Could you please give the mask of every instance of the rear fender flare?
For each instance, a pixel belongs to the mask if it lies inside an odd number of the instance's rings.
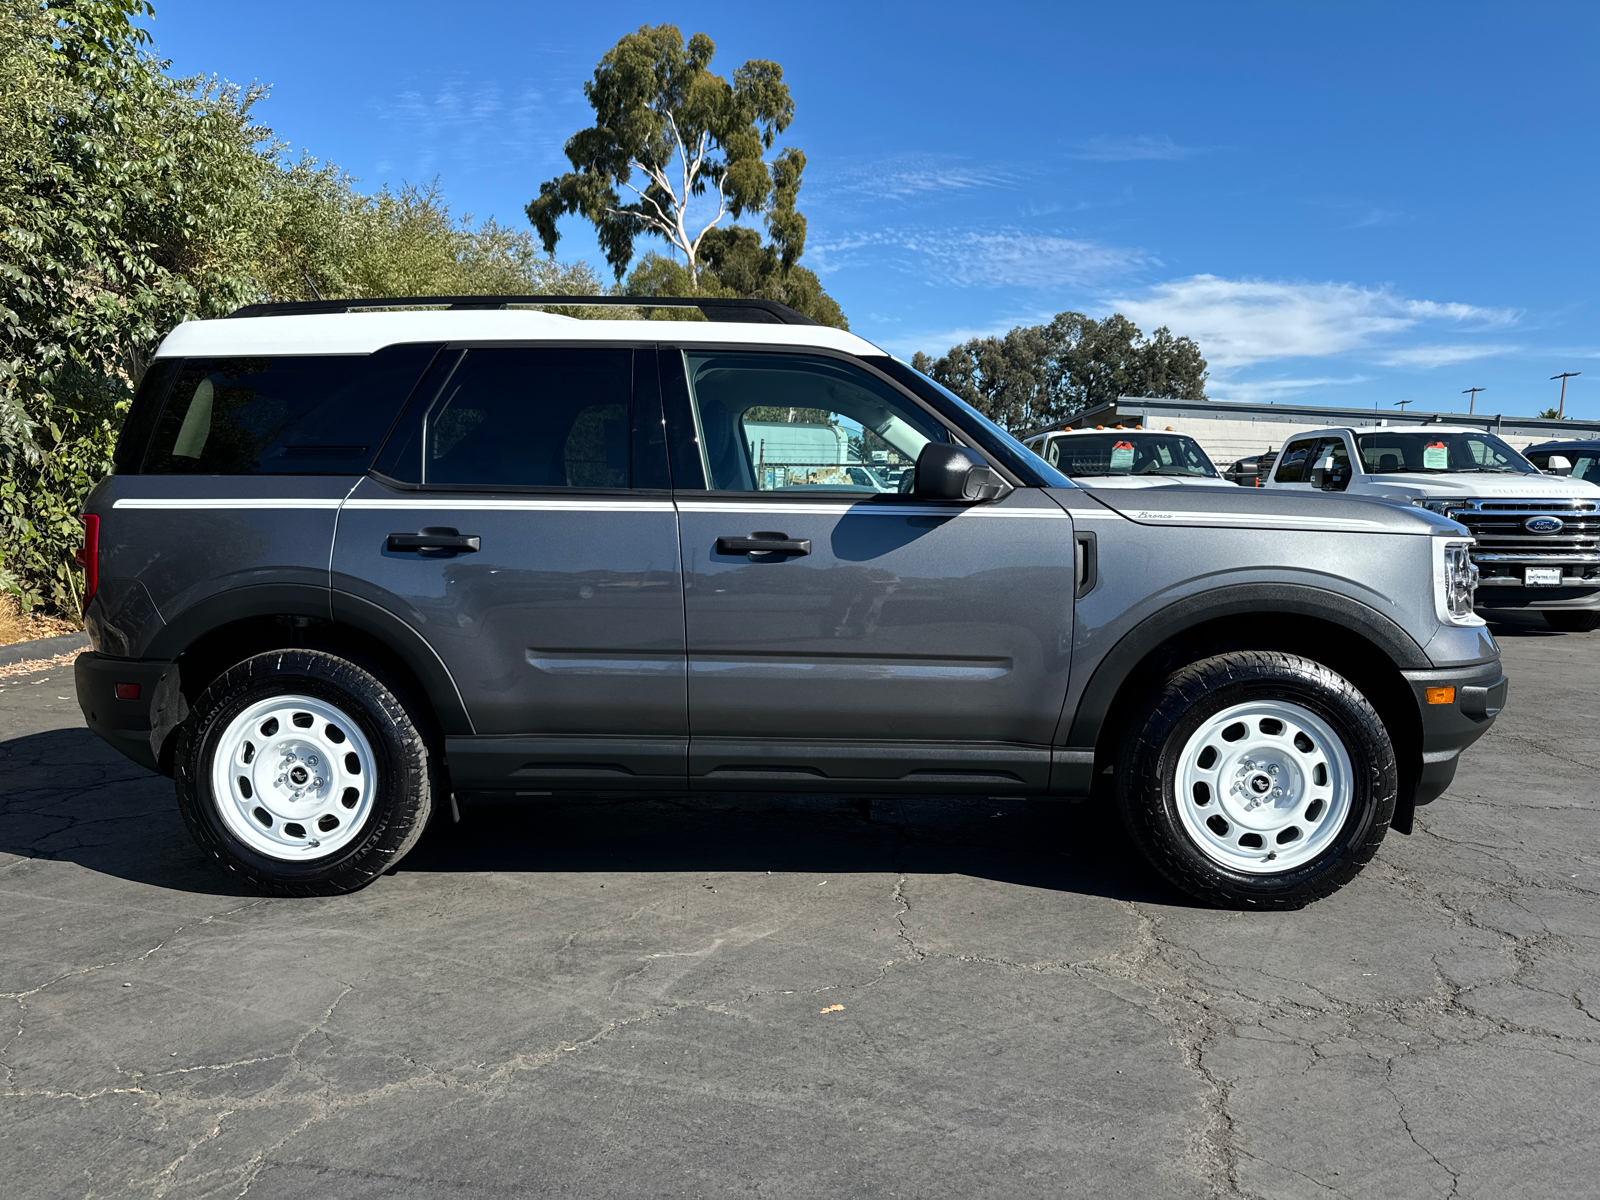
[[[302,616],[347,626],[380,641],[410,670],[426,694],[442,733],[452,736],[471,736],[474,732],[470,717],[455,681],[435,650],[417,631],[389,611],[371,601],[307,584],[267,584],[235,588],[213,595],[172,617],[147,647],[144,657],[174,660],[205,635],[223,626],[252,618]]]

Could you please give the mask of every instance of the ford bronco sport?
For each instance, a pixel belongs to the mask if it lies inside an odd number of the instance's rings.
[[[953,395],[869,343],[766,302],[694,302],[709,321],[579,320],[539,310],[557,297],[467,297],[258,306],[173,330],[143,378],[108,477],[85,502],[86,622],[94,647],[77,660],[78,697],[90,727],[136,761],[174,777],[181,814],[203,851],[268,893],[317,896],[359,888],[402,858],[434,815],[477,793],[540,800],[571,792],[755,790],[1042,797],[1118,804],[1136,844],[1173,883],[1209,903],[1290,908],[1335,891],[1451,782],[1460,752],[1487,729],[1507,695],[1497,647],[1474,612],[1470,538],[1459,524],[1422,508],[1231,488],[1081,489]]]

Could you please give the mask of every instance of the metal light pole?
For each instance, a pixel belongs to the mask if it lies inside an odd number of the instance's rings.
[[[1558,419],[1564,419],[1564,400],[1566,381],[1567,379],[1581,374],[1581,372],[1565,372],[1558,375],[1552,376],[1550,380],[1560,379],[1561,383],[1560,404],[1558,410]]]
[[[1475,398],[1477,393],[1487,389],[1482,387],[1472,387],[1474,388],[1464,389],[1463,394],[1469,394],[1469,415],[1473,414],[1475,406]]]
[[[1403,414],[1404,413],[1406,405],[1412,402],[1410,399],[1407,399],[1395,402],[1395,405],[1401,408]]]

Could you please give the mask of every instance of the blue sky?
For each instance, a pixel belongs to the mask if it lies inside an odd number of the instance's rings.
[[[1567,412],[1600,418],[1600,306],[1596,302],[1597,95],[1593,62],[1600,45],[1600,6],[1592,3],[1280,3],[745,5],[348,1],[158,0],[153,35],[177,69],[273,85],[261,115],[283,140],[351,170],[367,187],[439,177],[453,209],[524,225],[523,206],[565,164],[561,143],[591,117],[580,88],[607,47],[639,24],[669,22],[713,37],[721,74],[754,57],[780,61],[797,102],[797,118],[781,141],[809,156],[800,205],[810,220],[806,256],[861,334],[903,356],[1073,309],[1101,315],[1120,309],[1147,330],[1163,323],[1202,342],[1215,398],[1466,410],[1462,389],[1480,385],[1479,411],[1526,415],[1557,400],[1549,375],[1572,369]],[[581,220],[565,223],[558,256],[603,262]]]

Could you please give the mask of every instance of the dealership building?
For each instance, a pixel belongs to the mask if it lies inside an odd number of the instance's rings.
[[[1408,411],[1383,413],[1367,408],[1325,407],[1207,400],[1199,401],[1125,397],[1074,416],[1062,427],[1070,429],[1137,425],[1157,429],[1168,428],[1194,436],[1221,470],[1241,458],[1281,449],[1285,441],[1300,432],[1329,427],[1403,427],[1442,424],[1476,427],[1493,432],[1517,449],[1554,439],[1600,438],[1600,423],[1491,415]]]

